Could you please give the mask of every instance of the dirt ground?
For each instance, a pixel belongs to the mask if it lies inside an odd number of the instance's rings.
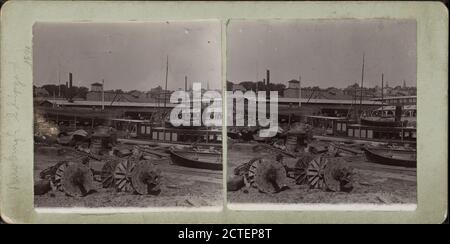
[[[159,195],[139,195],[130,193],[118,192],[113,188],[106,189],[102,187],[100,182],[95,182],[95,192],[84,197],[73,197],[67,196],[62,192],[56,191],[52,191],[44,195],[36,195],[34,199],[36,207],[86,207],[94,208],[99,207],[174,207],[178,206],[187,207],[214,206],[223,206],[222,172],[198,169],[186,168],[181,166],[173,165],[169,159],[154,161],[162,171],[161,187],[161,191]],[[39,173],[44,169],[52,165],[61,160],[70,160],[74,156],[66,155],[59,156],[52,150],[35,150],[35,156],[34,179],[39,181]]]
[[[416,169],[381,165],[373,163],[367,161],[364,155],[343,158],[347,164],[354,168],[355,175],[354,176],[353,189],[350,193],[340,192],[327,192],[315,189],[310,189],[305,185],[296,185],[294,181],[290,179],[288,186],[290,188],[281,192],[272,194],[262,193],[255,188],[251,187],[245,187],[237,191],[228,191],[227,196],[228,202],[241,203],[363,203],[382,204],[405,203],[417,203],[417,190]],[[255,157],[260,157],[267,158],[274,157],[273,153],[266,151],[253,152],[250,146],[243,147],[239,146],[233,146],[227,151],[228,161],[228,175],[232,175],[235,167],[250,160]]]
[[[96,192],[84,197],[70,197],[59,191],[52,191],[42,196],[35,196],[35,207],[173,207],[180,206],[184,207],[221,206],[223,202],[222,172],[189,168],[173,165],[169,159],[154,161],[162,171],[161,193],[157,196],[151,195],[141,195],[118,192],[112,188],[104,189],[99,182],[95,183]],[[275,194],[260,193],[256,188],[250,187],[227,193],[228,201],[236,203],[371,203],[380,204],[403,203],[417,203],[417,192],[416,169],[380,165],[368,162],[362,154],[360,156],[345,158],[346,162],[355,169],[354,188],[350,193],[338,192],[326,192],[309,188],[303,185],[297,185],[291,180],[288,185],[290,188]],[[255,157],[274,157],[274,153],[266,150],[255,152],[251,151],[252,145],[246,147],[236,146],[228,149],[228,171],[231,175],[235,167]],[[58,155],[55,150],[35,150],[34,180],[39,180],[39,172],[48,167],[53,165],[59,161],[73,159],[72,155]]]

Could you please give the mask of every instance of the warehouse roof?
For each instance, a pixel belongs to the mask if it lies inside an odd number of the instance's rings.
[[[70,102],[66,100],[59,100],[50,99],[46,100],[46,101],[53,104],[64,106],[102,106],[102,104],[106,107],[164,107],[164,102],[156,103],[151,103],[129,102],[114,102],[113,101],[112,106],[110,101],[106,101],[102,103],[102,101],[94,101],[80,100],[76,100],[72,102]],[[169,102],[167,102],[166,106],[169,107],[174,107],[178,104],[173,104]]]

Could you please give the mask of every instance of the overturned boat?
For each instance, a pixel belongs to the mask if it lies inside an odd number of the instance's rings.
[[[415,150],[398,149],[382,148],[378,148],[364,147],[363,149],[365,153],[366,158],[370,161],[375,163],[388,165],[397,166],[416,168],[417,166],[417,158]]]
[[[222,153],[212,152],[202,152],[194,151],[188,150],[190,151],[170,149],[170,157],[173,163],[179,165],[187,167],[196,168],[215,170],[222,170]]]

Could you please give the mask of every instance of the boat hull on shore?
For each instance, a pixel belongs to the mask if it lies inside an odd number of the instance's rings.
[[[171,149],[170,151],[170,157],[173,163],[179,165],[187,167],[204,169],[215,170],[222,170],[222,153],[203,152],[189,151],[175,150]]]
[[[369,161],[380,164],[413,168],[417,167],[416,151],[408,150],[383,149],[365,147],[363,149],[366,157]]]

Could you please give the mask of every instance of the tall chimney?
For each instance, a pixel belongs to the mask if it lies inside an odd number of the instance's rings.
[[[185,91],[187,91],[187,76],[185,76]]]
[[[104,79],[102,79],[102,110],[104,110]]]
[[[66,82],[65,87],[66,85],[65,94],[65,98],[68,99],[69,90],[68,89],[68,82]]]
[[[266,72],[266,83],[267,81],[266,88],[266,96],[268,100],[270,96],[270,91],[269,87],[270,81],[270,70],[267,69]]]
[[[73,84],[72,81],[72,73],[69,73],[69,83],[71,89]]]

